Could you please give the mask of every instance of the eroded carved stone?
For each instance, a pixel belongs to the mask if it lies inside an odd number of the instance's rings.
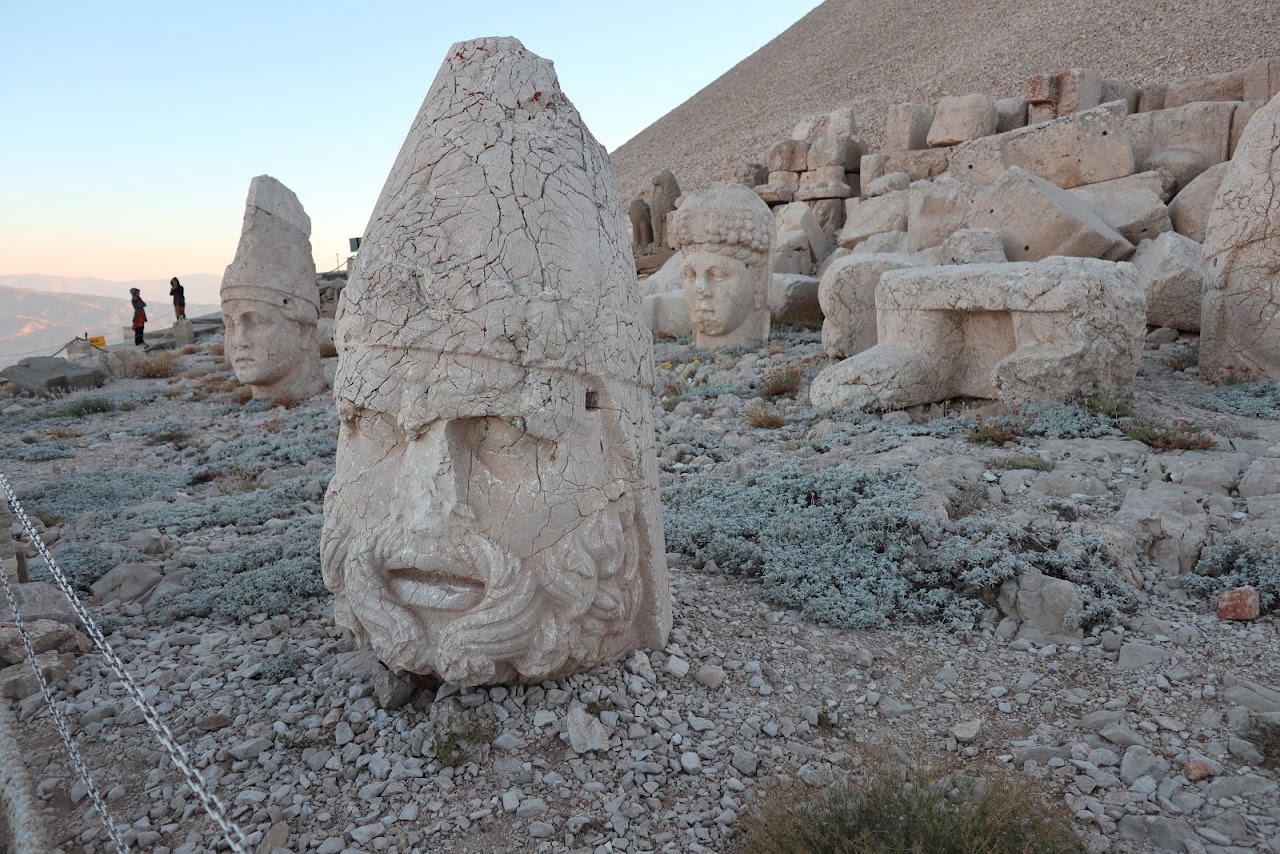
[[[1229,375],[1274,378],[1280,377],[1280,95],[1253,116],[1222,182],[1208,220],[1204,250],[1212,282],[1204,297],[1201,324],[1201,371],[1207,379],[1220,380]]]
[[[1131,383],[1139,368],[1145,317],[1145,299],[1132,266],[1091,259],[1054,258],[1038,263],[985,264],[886,270],[880,277],[875,296],[878,344],[820,372],[811,385],[812,405],[880,410],[895,409],[962,396],[996,399],[1012,403],[1119,391]]]
[[[675,176],[670,170],[663,170],[652,179],[652,198],[649,204],[653,245],[660,250],[668,247],[667,218],[677,207],[677,200],[682,194]]]
[[[631,235],[633,252],[637,255],[647,252],[653,243],[653,234],[650,207],[643,199],[633,199],[628,208],[627,213],[631,228]]]
[[[311,222],[294,193],[273,177],[262,175],[251,180],[240,241],[233,260],[224,273],[220,292],[225,330],[226,355],[240,381],[251,388],[254,398],[303,399],[325,390],[316,325],[320,314],[320,301],[310,239]]]
[[[335,593],[335,619],[390,667],[437,675],[461,685],[548,679],[598,665],[637,647],[662,647],[671,625],[651,416],[652,342],[639,317],[639,297],[626,226],[609,160],[559,86],[552,64],[510,38],[484,38],[454,44],[430,88],[375,207],[337,317],[339,361],[335,392],[342,421],[335,475],[326,498],[322,561],[325,584]]]
[[[776,227],[768,206],[752,191],[739,183],[690,195],[673,217],[673,243],[683,254],[684,296],[697,347],[756,346],[768,340],[770,325],[768,298],[771,279],[770,255]]]

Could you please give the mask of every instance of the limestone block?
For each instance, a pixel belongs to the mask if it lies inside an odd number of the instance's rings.
[[[1227,159],[1230,137],[1232,116],[1238,104],[1234,102],[1199,102],[1183,106],[1127,116],[1123,123],[1123,130],[1132,147],[1134,163],[1140,171],[1162,168],[1174,173],[1179,189],[1206,169]]]
[[[1026,126],[1028,121],[1028,105],[1026,99],[1017,96],[996,100],[995,104],[997,115],[997,133],[1002,133]]]
[[[1230,167],[1230,162],[1224,162],[1209,168],[1190,181],[1176,196],[1169,205],[1168,209],[1173,229],[1179,233],[1201,243],[1205,241],[1209,216],[1219,189]]]
[[[908,251],[913,253],[931,247],[940,245],[954,232],[966,226],[979,192],[978,186],[960,181],[938,182],[916,181],[910,187],[908,193]]]
[[[194,343],[194,333],[192,324],[190,320],[185,318],[175,319],[172,329],[172,336],[175,347],[180,347]]]
[[[1057,105],[1059,98],[1058,78],[1056,74],[1048,73],[1043,73],[1032,76],[1028,82],[1026,101],[1030,107],[1035,107],[1048,114],[1048,118],[1055,118],[1057,114]]]
[[[1033,125],[1051,121],[1058,117],[1057,108],[1056,103],[1028,103],[1028,110],[1027,125]]]
[[[1138,112],[1151,112],[1164,109],[1167,90],[1167,83],[1151,83],[1142,85]]]
[[[853,355],[874,346],[877,342],[875,292],[884,271],[920,266],[920,262],[905,254],[867,254],[859,253],[847,256],[833,263],[824,273],[818,287],[818,297],[823,317],[822,340],[825,351],[833,358],[842,358]]]
[[[1239,496],[1246,499],[1265,496],[1280,495],[1280,459],[1270,458],[1262,458],[1252,462],[1241,476],[1238,488]]]
[[[759,198],[770,204],[784,204],[792,202],[799,185],[799,174],[792,172],[770,172],[768,183],[751,188]]]
[[[105,381],[107,374],[89,365],[77,364],[61,357],[25,357],[16,364],[0,370],[0,376],[24,390],[43,397],[49,397],[78,390],[100,387]]]
[[[721,183],[739,183],[749,187],[755,187],[768,182],[768,170],[764,164],[756,163],[743,163],[725,170],[720,177]]]
[[[24,621],[47,620],[73,625],[77,623],[77,619],[68,601],[60,591],[51,584],[43,582],[30,582],[16,585],[13,590],[19,613]],[[6,597],[0,595],[0,623],[16,622]]]
[[[892,231],[873,235],[857,245],[853,250],[844,250],[856,253],[880,254],[889,253],[908,254],[907,246],[908,236],[905,231]]]
[[[655,272],[647,278],[638,283],[639,293],[642,298],[649,295],[683,289],[683,253],[676,252]]]
[[[1098,72],[1088,69],[1074,68],[1060,72],[1057,76],[1058,90],[1057,113],[1059,117],[1093,109],[1101,104],[1102,78]]]
[[[845,199],[817,199],[806,202],[812,211],[829,244],[834,240],[835,236],[844,225],[846,208]]]
[[[799,186],[794,195],[796,201],[850,198],[853,194],[852,188],[845,182],[845,171],[839,166],[824,166],[800,174]]]
[[[673,241],[684,254],[684,295],[697,347],[758,346],[768,340],[770,320],[768,302],[771,254],[776,232],[774,220],[769,208],[741,184],[694,193],[675,215]]]
[[[841,172],[848,171],[856,172],[859,168],[864,146],[862,139],[838,134],[833,131],[816,135],[810,142],[807,160],[807,170],[813,170],[825,167],[839,167]]]
[[[963,395],[1015,403],[1096,393],[1117,393],[1133,381],[1140,363],[1146,306],[1132,266],[1089,259],[1054,258],[1038,263],[983,264],[890,270],[882,274],[875,293],[877,345],[822,371],[811,384],[812,405],[877,410],[897,409]]]
[[[808,169],[808,161],[809,143],[802,140],[791,139],[779,142],[770,149],[766,157],[766,168],[770,173],[781,172],[802,172]]]
[[[1012,261],[1035,261],[1054,256],[1071,256],[1117,260],[1127,257],[1133,250],[1132,244],[1098,217],[1088,205],[1050,183],[1015,166],[977,199],[968,223],[971,227],[999,229],[1002,233],[1006,255]]]
[[[1170,109],[1197,102],[1222,101],[1239,101],[1244,100],[1245,69],[1228,72],[1171,81],[1167,84],[1164,107]]]
[[[1125,103],[1126,112],[1130,114],[1138,112],[1142,91],[1140,87],[1115,78],[1104,78],[1102,82],[1100,103],[1106,103],[1114,101],[1121,101]]]
[[[1242,90],[1241,99],[1245,101],[1256,101],[1267,102],[1277,94],[1280,94],[1280,57],[1271,57],[1257,62],[1245,69]]]
[[[92,650],[92,642],[72,625],[41,619],[23,623],[31,639],[34,651],[37,655],[51,651],[81,654]],[[27,658],[26,647],[16,626],[2,625],[0,629],[0,668],[25,662]]]
[[[990,264],[1007,262],[1002,237],[999,231],[991,229],[974,229],[964,228],[954,232],[941,243],[939,264]]]
[[[683,289],[660,292],[643,297],[641,301],[641,317],[647,329],[655,335],[670,338],[679,338],[693,334],[685,304]]]
[[[950,146],[996,133],[998,125],[998,116],[994,101],[990,96],[976,93],[962,96],[943,97],[938,103],[928,134],[927,141],[930,148]]]
[[[906,172],[912,181],[933,179],[950,169],[950,149],[939,148],[897,152],[889,152],[885,154],[882,174],[899,171]]]
[[[220,292],[227,358],[240,382],[250,387],[255,398],[273,400],[303,400],[327,389],[320,356],[320,337],[317,331],[320,301],[310,237],[311,223],[296,195],[276,179],[264,174],[251,179],[240,239],[233,261],[225,270]]]
[[[852,106],[846,106],[824,113],[813,115],[802,119],[793,127],[791,138],[811,142],[820,135],[827,133],[833,133],[855,138],[859,133],[855,110]]]
[[[867,189],[871,183],[884,176],[885,172],[884,166],[887,159],[885,154],[863,155],[860,162],[859,182],[861,196],[867,196]]]
[[[91,585],[91,589],[98,602],[102,604],[117,602],[124,604],[142,601],[160,581],[162,573],[158,567],[146,564],[119,564]]]
[[[1226,173],[1210,214],[1206,231],[1205,256],[1210,267],[1211,283],[1202,308],[1201,371],[1209,380],[1221,380],[1232,366],[1250,371],[1258,378],[1280,378],[1280,193],[1275,189],[1280,183],[1280,95],[1253,116]]]
[[[861,195],[866,198],[874,198],[894,191],[907,190],[911,184],[911,180],[907,172],[891,172],[869,183]]]
[[[1072,582],[1043,575],[1038,569],[1030,568],[1017,579],[1016,612],[1022,622],[1018,636],[1038,641],[1046,641],[1051,638],[1083,638],[1083,630],[1077,625],[1070,625],[1070,616],[1083,611],[1084,603],[1078,587]]]
[[[771,317],[771,322],[777,324],[816,323],[822,320],[819,296],[819,279],[812,276],[774,273],[771,280],[769,300]]]
[[[809,275],[813,272],[814,266],[813,251],[808,238],[801,230],[778,234],[771,253],[770,267],[773,271],[781,273]]]
[[[890,106],[887,112],[884,135],[884,150],[889,151],[906,151],[927,148],[929,130],[934,118],[934,109],[931,105],[908,103],[899,103]]]
[[[1126,494],[1117,516],[1139,533],[1139,542],[1153,562],[1171,574],[1180,575],[1193,569],[1209,535],[1209,516],[1199,503],[1206,494],[1201,490],[1167,483],[1154,483],[1143,489],[1130,489]]]
[[[553,66],[512,38],[483,38],[452,45],[429,90],[379,197],[338,309],[337,407],[341,422],[335,471],[326,496],[320,558],[325,583],[334,594],[334,620],[391,668],[433,675],[458,685],[547,680],[598,666],[636,648],[663,648],[672,625],[652,427],[653,360],[650,331],[644,326],[624,213],[608,157],[559,86]],[[745,195],[769,220],[766,205],[741,184],[717,190]],[[678,233],[696,199],[694,195],[672,217]]]
[[[1244,132],[1253,116],[1265,105],[1267,101],[1247,101],[1239,104],[1232,115],[1231,130],[1228,145],[1228,158],[1233,157]]]
[[[854,248],[862,241],[876,234],[895,231],[906,232],[909,198],[909,191],[896,191],[874,198],[862,200],[858,205],[846,209],[846,223],[837,238],[838,245],[847,248]]]
[[[1147,190],[1155,194],[1163,203],[1168,204],[1175,194],[1176,188],[1176,177],[1165,169],[1135,173],[1135,174],[1086,185],[1076,189],[1084,189],[1096,194],[1106,195],[1115,192],[1138,190]]]
[[[1139,282],[1146,294],[1147,304],[1147,324],[1192,332],[1199,332],[1202,299],[1209,279],[1201,245],[1194,240],[1174,232],[1167,232],[1154,239],[1141,241],[1131,260],[1136,268]]]
[[[772,212],[779,241],[784,233],[801,233],[805,239],[805,247],[810,252],[810,263],[820,261],[826,254],[827,239],[811,207],[803,202],[795,202],[774,208]]]
[[[1009,166],[1017,166],[1064,189],[1126,176],[1133,172],[1134,157],[1123,131],[1125,118],[1124,107],[1117,101],[1091,110],[962,144],[951,154],[951,173],[957,178],[979,184],[994,184]]]
[[[1142,240],[1153,239],[1157,236],[1172,229],[1169,212],[1166,206],[1156,194],[1146,189],[1097,189],[1102,185],[1091,185],[1066,191],[1083,201],[1106,223],[1135,245]]]

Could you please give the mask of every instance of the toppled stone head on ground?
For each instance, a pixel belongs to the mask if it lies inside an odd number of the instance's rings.
[[[768,206],[745,185],[737,184],[692,194],[673,217],[673,242],[683,254],[682,273],[686,306],[697,347],[756,346],[768,340],[770,324],[768,294],[771,277],[770,254],[776,228]]]
[[[221,287],[226,354],[239,380],[250,387],[255,398],[304,399],[325,390],[316,325],[319,315],[319,296],[310,241],[310,221],[294,193],[271,176],[257,176],[251,182],[241,237],[234,259],[225,272]]]
[[[326,498],[322,558],[324,581],[336,596],[335,618],[390,666],[469,685],[518,680],[535,682],[595,666],[638,646],[664,646],[671,622],[651,416],[652,340],[639,318],[639,295],[625,220],[607,157],[560,89],[552,65],[511,38],[485,38],[455,44],[448,52],[383,189],[337,312],[337,396],[341,425],[336,470]]]

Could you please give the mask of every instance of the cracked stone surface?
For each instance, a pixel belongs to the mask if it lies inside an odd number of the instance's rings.
[[[311,222],[295,194],[276,179],[263,174],[251,179],[241,236],[234,259],[225,271],[220,293],[226,333],[226,352],[239,380],[250,387],[255,398],[305,399],[327,388],[321,366],[317,328],[320,304],[310,238]]]
[[[1081,393],[1114,393],[1127,387],[1139,370],[1146,301],[1132,265],[1085,259],[1054,258],[1040,263],[985,264],[885,270],[875,290],[877,345],[823,370],[815,379],[810,392],[813,405],[885,411],[966,395],[1015,403],[1040,399],[1063,399]]]
[[[1280,95],[1254,115],[1238,147],[1209,216],[1205,248],[1212,283],[1205,296],[1202,315],[1201,370],[1208,379],[1219,380],[1233,372],[1246,373],[1253,378],[1280,377],[1280,190]]]
[[[771,252],[776,232],[775,220],[767,205],[751,190],[741,184],[735,184],[690,195],[673,217],[673,247],[683,253],[684,298],[697,347],[756,346],[768,340],[770,327],[769,292],[771,281]]]
[[[543,680],[593,667],[638,647],[664,646],[671,623],[651,414],[652,344],[639,315],[639,297],[628,231],[607,156],[560,89],[552,64],[511,38],[485,38],[454,44],[436,76],[381,193],[338,311],[336,396],[341,422],[335,475],[326,498],[322,561],[325,582],[336,598],[334,619],[392,668],[437,675],[460,685]]]

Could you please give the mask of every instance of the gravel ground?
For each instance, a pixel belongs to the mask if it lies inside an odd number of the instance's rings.
[[[136,605],[96,607],[114,646],[260,851],[270,843],[295,852],[732,851],[739,819],[778,787],[808,789],[862,769],[877,752],[971,773],[1002,769],[1026,776],[1073,819],[1090,851],[1280,851],[1280,794],[1275,773],[1242,737],[1249,715],[1279,701],[1274,666],[1280,651],[1274,614],[1248,624],[1219,620],[1209,602],[1186,596],[1150,557],[1137,529],[1121,565],[1142,591],[1140,607],[1077,638],[1034,641],[992,607],[967,631],[896,617],[866,630],[818,624],[768,602],[770,589],[680,554],[671,554],[675,623],[670,645],[567,679],[537,685],[459,691],[388,673],[334,628],[328,596],[301,600],[285,613],[163,620]],[[778,430],[751,427],[743,405],[766,374],[793,366],[811,373],[827,362],[813,333],[792,333],[755,352],[707,352],[671,342],[657,345],[659,388],[686,384],[655,410],[663,482],[671,486],[716,477],[734,481],[792,458],[816,470],[839,464],[924,469],[939,458],[973,460],[974,483],[935,483],[923,499],[948,515],[997,516],[1046,536],[1114,528],[1123,498],[1197,464],[1224,473],[1211,540],[1256,523],[1235,490],[1242,471],[1280,458],[1280,421],[1224,415],[1197,406],[1209,389],[1192,371],[1174,372],[1165,362],[1188,341],[1147,352],[1133,406],[1151,418],[1186,417],[1211,428],[1217,450],[1163,454],[1114,433],[1092,439],[1027,438],[1001,449],[970,443],[963,430],[940,436],[901,436],[904,414],[861,420],[851,443],[832,442],[831,416],[806,406],[805,386],[772,404],[788,423]],[[67,471],[199,470],[207,453],[245,436],[315,430],[332,405],[325,395],[290,410],[231,406],[226,400],[226,366],[207,352],[184,357],[183,377],[112,382],[110,392],[152,397],[146,404],[56,424],[75,456],[48,462],[3,461],[20,492]],[[159,852],[216,851],[210,825],[97,654],[80,655],[59,680],[59,697],[114,815],[138,849]],[[17,705],[39,795],[63,852],[110,850],[40,701],[33,697]],[[262,523],[128,534],[165,572],[224,553],[314,517],[320,505],[307,500]],[[31,403],[7,405],[0,453],[27,443],[42,421],[14,427]],[[328,469],[332,455],[268,469],[244,490]],[[1002,472],[995,462],[1015,452],[1049,457],[1054,472]],[[172,421],[191,425],[186,447],[149,442],[147,430]],[[217,492],[217,479],[156,497],[197,507]],[[966,418],[971,411],[933,407],[910,415],[919,426]],[[55,542],[78,534],[66,520],[46,533]],[[1192,761],[1203,761],[1208,778],[1186,779]],[[1093,495],[1061,486],[1100,482]],[[693,444],[692,427],[712,438]]]
[[[1280,4],[1269,0],[1028,0],[982,3],[960,0],[828,0],[769,43],[610,154],[624,200],[648,190],[650,178],[662,169],[672,169],[685,192],[712,186],[724,168],[746,161],[761,161],[769,146],[787,137],[798,119],[852,103],[857,109],[861,132],[874,146],[879,144],[886,106],[903,101],[933,103],[943,96],[980,92],[999,97],[1024,94],[1027,79],[1036,73],[1081,66],[1134,83],[1157,82],[1233,70],[1280,52]],[[683,34],[715,39],[715,33]]]

